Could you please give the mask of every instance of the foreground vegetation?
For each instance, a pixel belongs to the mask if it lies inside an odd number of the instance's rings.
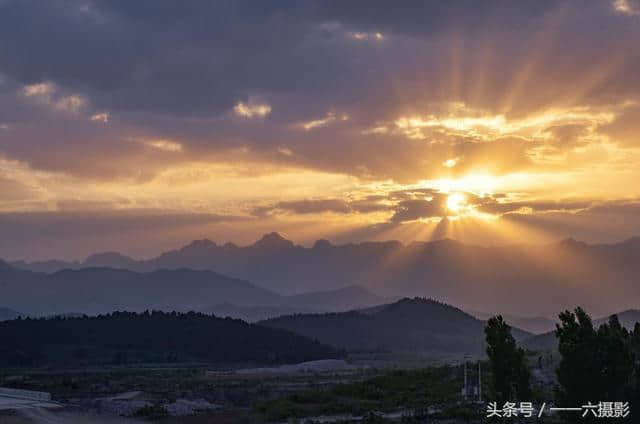
[[[600,407],[605,403],[623,405],[618,407],[618,411],[628,407],[628,413],[616,417],[619,422],[638,422],[636,409],[640,408],[640,323],[636,323],[633,330],[629,331],[621,325],[616,315],[612,315],[607,322],[598,327],[594,326],[591,317],[579,306],[573,311],[565,311],[559,315],[560,321],[555,332],[561,359],[556,369],[557,383],[552,395],[548,400],[563,408],[582,408],[586,405],[594,405],[595,410],[584,414],[573,411],[561,411],[560,415],[565,422],[597,422],[601,419],[614,416]],[[527,402],[532,400],[530,381],[531,374],[522,348],[517,347],[510,328],[499,315],[490,319],[485,330],[488,355],[492,372],[489,397],[501,405],[507,402]]]
[[[363,416],[396,412],[427,414],[434,416],[461,417],[479,417],[478,406],[458,407],[451,408],[460,401],[460,390],[463,385],[463,378],[460,367],[443,366],[421,369],[388,371],[380,375],[362,381],[340,384],[328,389],[313,390],[292,394],[282,398],[259,403],[255,409],[271,420],[278,420],[326,415]]]

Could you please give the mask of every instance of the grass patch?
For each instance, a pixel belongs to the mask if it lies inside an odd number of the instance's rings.
[[[459,399],[462,379],[456,367],[443,366],[420,369],[390,371],[382,375],[358,382],[340,384],[329,389],[313,390],[292,394],[279,399],[259,403],[256,407],[257,411],[265,415],[268,420],[282,420],[290,418],[298,418],[322,415],[341,414],[363,416],[373,411],[390,412],[405,409],[423,409],[430,405],[443,405]]]

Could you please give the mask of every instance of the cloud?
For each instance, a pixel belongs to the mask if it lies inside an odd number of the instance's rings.
[[[321,127],[325,126],[334,122],[338,120],[341,121],[345,121],[349,119],[349,115],[343,114],[337,117],[335,112],[328,112],[324,118],[316,119],[305,122],[302,122],[296,125],[307,131],[309,131]]]
[[[25,96],[30,97],[35,97],[48,100],[52,95],[55,91],[54,85],[48,82],[26,85],[23,90]]]
[[[253,214],[259,216],[276,213],[285,212],[304,215],[305,214],[317,214],[330,212],[340,214],[369,213],[391,210],[389,206],[379,202],[365,199],[354,201],[348,201],[332,198],[328,199],[310,199],[291,201],[283,201],[270,206],[263,206],[254,209]]]
[[[326,212],[330,212],[346,214],[352,211],[347,202],[337,199],[325,199],[321,200],[302,200],[296,201],[280,202],[268,209],[273,210],[280,210],[293,212],[299,214],[321,213]]]
[[[250,104],[246,104],[242,102],[238,102],[234,107],[234,112],[239,116],[247,118],[262,117],[268,115],[271,111],[271,106],[267,104],[256,104],[252,103]]]
[[[613,0],[613,4],[616,11],[623,14],[634,16],[640,15],[640,3],[636,0]]]
[[[81,95],[75,94],[71,94],[65,95],[60,93],[57,87],[52,82],[43,82],[24,86],[23,92],[26,97],[35,99],[41,103],[52,107],[57,110],[71,113],[75,113],[86,106],[87,102],[86,98]]]
[[[454,169],[458,173],[462,173],[466,171],[486,172],[492,174],[503,174],[519,170],[525,170],[534,164],[527,151],[531,144],[525,140],[516,138],[505,138],[490,142],[466,142],[455,145],[453,148],[454,153],[458,160]]]
[[[6,177],[0,174],[0,193],[2,193],[2,197],[3,203],[10,203],[33,200],[38,197],[38,192],[32,187],[14,179]]]
[[[151,139],[147,140],[142,140],[143,143],[153,148],[161,151],[170,152],[182,152],[183,148],[182,144],[178,142],[173,140],[163,139]]]
[[[447,212],[446,205],[446,196],[442,195],[437,195],[430,200],[420,199],[402,200],[397,204],[395,212],[389,221],[396,223],[421,219],[446,216]]]
[[[110,116],[107,112],[103,112],[101,113],[97,113],[92,115],[89,119],[94,122],[108,123],[109,121]]]
[[[589,128],[581,124],[567,124],[565,125],[559,125],[546,128],[543,133],[549,136],[551,145],[561,150],[564,150],[581,146],[588,144],[588,142],[583,138],[589,134]]]
[[[382,33],[378,32],[369,33],[365,32],[352,32],[349,34],[354,40],[361,41],[374,41],[379,42],[383,40],[384,39],[384,35]]]
[[[457,150],[491,150],[466,144],[481,139],[492,143],[503,137],[501,125],[526,124],[528,115],[537,116],[541,105],[566,107],[565,99],[581,107],[621,101],[639,94],[632,82],[637,63],[630,57],[622,64],[611,54],[624,50],[637,29],[612,8],[593,3],[586,7],[560,6],[554,2],[519,2],[479,7],[474,1],[457,4],[410,2],[395,11],[379,1],[346,5],[339,2],[283,2],[261,6],[241,1],[233,4],[199,2],[178,6],[163,1],[130,5],[123,2],[85,2],[77,0],[57,7],[41,3],[6,1],[0,5],[0,36],[15,41],[0,52],[0,74],[32,97],[48,98],[49,105],[94,123],[109,122],[110,132],[105,135],[103,126],[84,127],[68,117],[42,120],[25,105],[9,110],[19,96],[3,88],[0,109],[29,124],[30,130],[17,126],[11,138],[33,139],[31,149],[17,149],[8,140],[0,145],[2,153],[27,162],[40,169],[60,169],[60,160],[46,162],[37,151],[61,151],[61,143],[50,138],[63,139],[69,156],[83,138],[93,140],[81,154],[90,156],[85,170],[71,160],[66,172],[80,174],[113,167],[96,162],[115,160],[106,151],[132,148],[119,141],[134,137],[178,139],[193,156],[172,160],[205,159],[243,148],[253,160],[352,174],[361,177],[406,181],[434,175]],[[499,173],[529,167],[525,153],[512,150],[502,164],[490,164],[496,155],[475,153],[485,167]],[[416,140],[401,140],[397,124],[406,121]],[[50,120],[66,119],[65,126],[75,131],[50,131]],[[596,24],[611,31],[574,37]],[[284,145],[297,155],[267,155]],[[26,37],[20,30],[29,24],[36,29]],[[514,93],[515,100],[508,103],[501,93]],[[536,78],[524,78],[524,72],[536,72]],[[158,166],[149,166],[145,174],[152,175]],[[459,105],[456,110],[443,108],[442,104]],[[291,130],[298,127],[307,129],[306,134]],[[594,65],[592,57],[604,58]],[[532,59],[522,52],[532,51]]]
[[[603,125],[599,129],[600,132],[608,136],[614,142],[623,146],[636,147],[640,147],[640,133],[638,128],[638,124],[640,121],[640,106],[632,106],[621,113],[613,122]]]
[[[573,211],[554,210],[544,213],[509,213],[502,216],[501,220],[514,225],[523,230],[544,235],[547,240],[556,240],[564,238],[575,238],[581,240],[604,242],[615,242],[627,239],[632,236],[640,234],[640,202],[636,200],[629,200],[625,201],[594,202],[593,206]]]
[[[493,198],[487,198],[477,204],[477,209],[480,211],[498,215],[513,212],[523,211],[527,213],[536,212],[547,212],[551,211],[560,212],[576,212],[588,208],[594,204],[594,201],[505,201],[498,202]]]
[[[332,221],[367,220],[384,234],[395,226],[411,225],[447,215],[445,187],[464,193],[470,207],[478,211],[524,221],[558,216],[580,218],[599,201],[640,195],[631,183],[639,178],[640,88],[637,79],[640,57],[634,54],[640,34],[635,0],[574,3],[550,1],[514,1],[486,4],[475,1],[445,2],[408,1],[392,9],[384,0],[331,1],[207,2],[69,0],[63,3],[0,0],[0,40],[12,40],[0,49],[0,157],[21,169],[1,184],[21,199],[0,198],[0,208],[38,211],[75,202],[88,205],[106,199],[105,208],[169,205],[211,211],[211,196],[231,214],[255,212],[262,219],[314,219],[314,214],[330,213]],[[440,227],[455,228],[455,218]],[[131,202],[123,206],[116,193]]]

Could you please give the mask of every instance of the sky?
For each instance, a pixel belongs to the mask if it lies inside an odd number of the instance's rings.
[[[0,257],[7,259],[79,259],[95,252],[113,250],[144,258],[199,238],[247,244],[274,230],[305,246],[322,237],[338,243],[393,239],[407,242],[448,237],[475,244],[544,243],[570,237],[592,243],[615,242],[640,234],[640,0],[548,1],[336,1],[125,1],[73,0],[56,2],[0,0]]]

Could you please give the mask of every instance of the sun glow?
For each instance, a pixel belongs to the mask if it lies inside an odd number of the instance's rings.
[[[502,188],[500,183],[506,178],[500,178],[487,174],[479,174],[473,173],[457,178],[442,178],[430,181],[427,185],[432,186],[445,193],[449,193],[455,191],[463,191],[472,192],[479,195],[492,194],[498,187]]]
[[[448,210],[455,213],[460,213],[466,204],[466,197],[462,194],[458,193],[454,193],[449,195],[447,199],[446,205]]]

